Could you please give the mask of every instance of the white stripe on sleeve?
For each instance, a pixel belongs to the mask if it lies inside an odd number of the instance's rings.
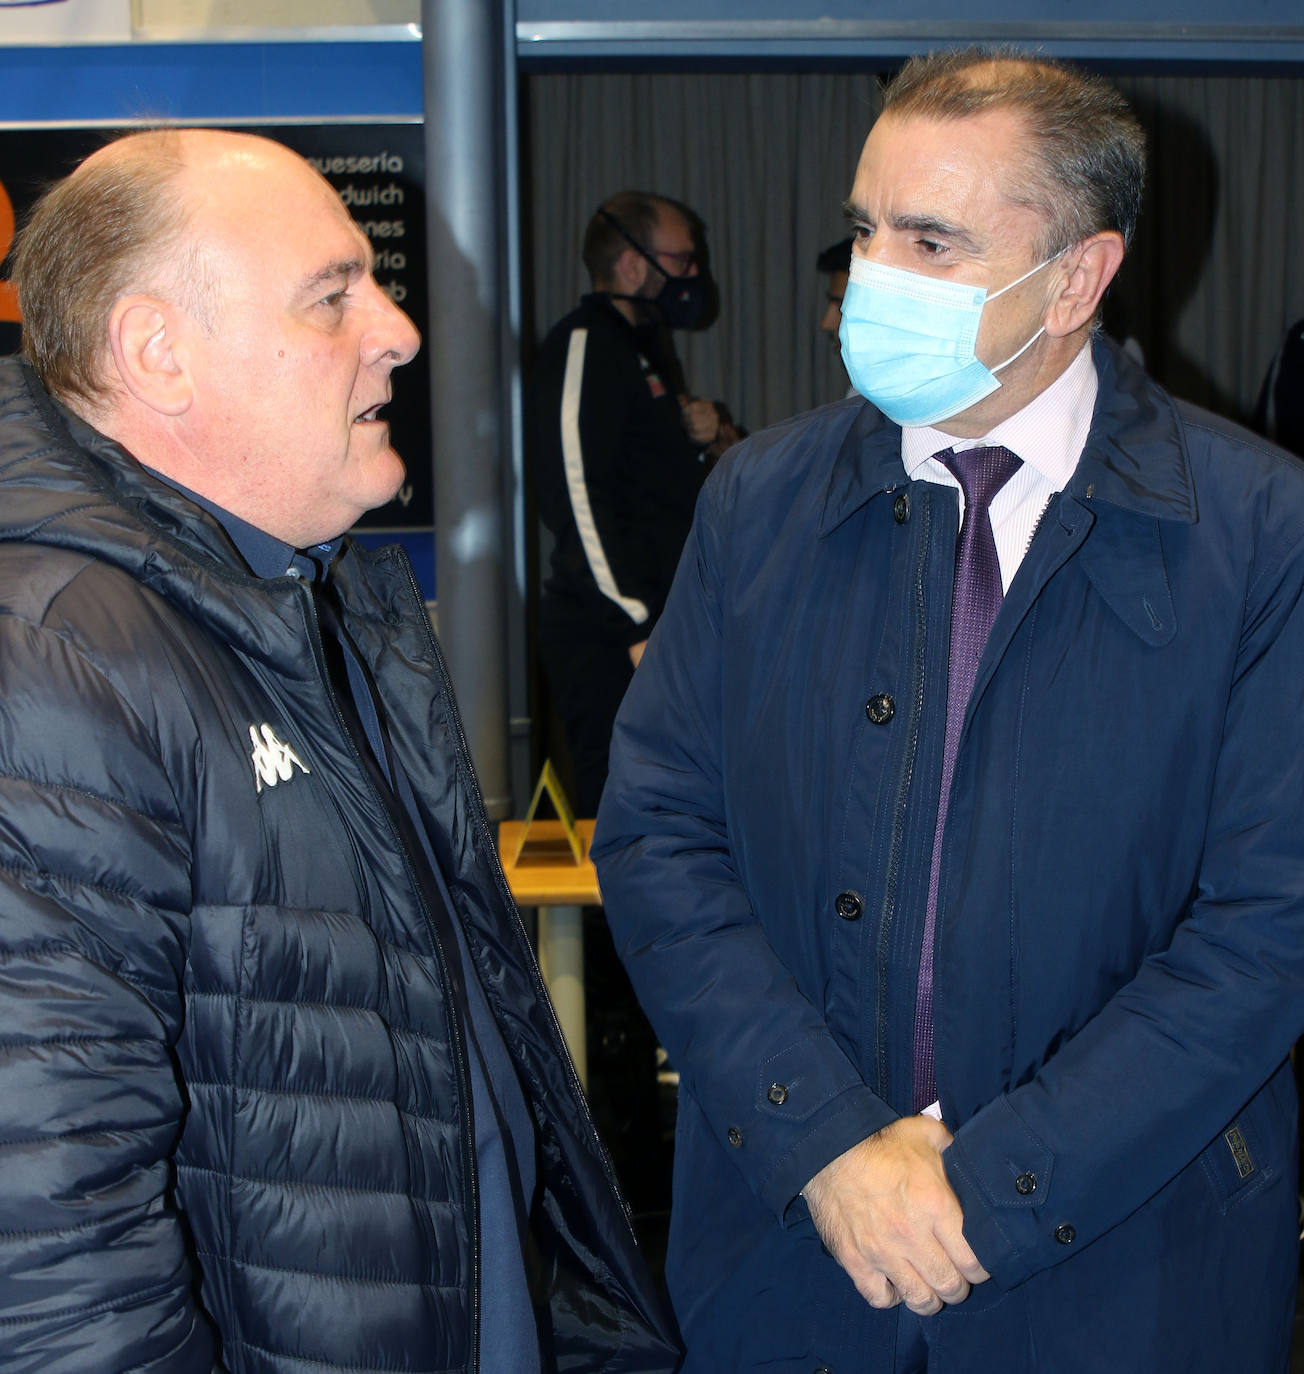
[[[616,604],[638,625],[648,620],[648,608],[640,600],[622,595],[617,586],[594,521],[584,476],[579,417],[584,361],[588,330],[577,327],[570,336],[563,386],[561,410],[561,435],[564,471],[573,516],[584,552],[599,591]]]

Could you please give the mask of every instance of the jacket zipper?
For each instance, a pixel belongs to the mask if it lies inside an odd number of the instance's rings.
[[[1037,519],[1030,532],[1021,557],[1020,567],[1029,553],[1036,538],[1045,524],[1053,503],[1061,493],[1053,491],[1047,498]],[[941,878],[945,877],[947,854],[944,834],[941,841],[943,849],[939,870],[938,904],[937,919],[935,930],[935,949],[940,941],[943,915],[941,897],[945,885]],[[940,1067],[937,1061],[937,1045],[935,1041],[934,1046],[934,1066],[935,1078],[940,1084],[941,1078]]]
[[[1023,553],[1023,558],[1027,556],[1037,535],[1043,527],[1052,504],[1061,493],[1053,491],[1048,497],[1036,521],[1029,534]]]
[[[897,887],[907,808],[922,719],[926,654],[926,604],[924,575],[931,524],[931,504],[926,501],[922,503],[920,540],[913,591],[917,620],[914,661],[914,691],[912,699],[906,750],[895,798],[888,867],[880,918],[876,968],[877,978],[876,1079],[875,1092],[885,1101],[889,1100],[888,1032],[888,944],[896,909]]]
[[[490,869],[519,943],[529,956],[525,963],[539,1003],[548,1015],[575,1100],[578,1104],[613,1194],[618,1199],[629,1237],[640,1248],[630,1212],[604,1145],[598,1133],[583,1089],[576,1072],[551,1000],[537,967],[537,963],[499,860],[497,844],[483,801],[447,665],[424,608],[424,602],[409,563],[404,557],[403,564],[410,588],[423,613],[420,618],[433,656],[441,675],[453,730],[458,761],[463,770],[472,804],[472,816],[489,858]]]
[[[377,800],[407,875],[430,938],[446,996],[450,1005],[447,1017],[459,1090],[465,1103],[472,1103],[468,1058],[444,952],[407,848],[396,828],[384,799],[377,794],[359,754],[359,749],[340,709],[325,661],[321,627],[311,590],[304,586],[315,635],[313,648],[318,670],[342,733],[358,763],[360,773]],[[472,1287],[470,1374],[478,1374],[479,1362],[481,1245],[478,1180],[472,1124],[469,1112],[463,1111],[459,1116],[459,1127],[468,1182],[471,1240]],[[403,803],[396,797],[396,805]]]

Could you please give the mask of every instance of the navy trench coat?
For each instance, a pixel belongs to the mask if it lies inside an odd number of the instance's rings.
[[[1295,1101],[1285,1060],[1304,1015],[1304,470],[1278,449],[1167,396],[1111,344],[1096,342],[1099,394],[1090,437],[1071,483],[1049,506],[999,612],[965,718],[944,839],[935,972],[935,1055],[941,1110],[956,1139],[944,1158],[971,1244],[993,1279],[929,1321],[932,1371],[1266,1371],[1285,1367],[1295,1278]],[[949,489],[905,478],[898,428],[853,399],[760,434],[725,461],[706,487],[671,597],[619,717],[595,851],[609,916],[638,992],[682,1077],[668,1279],[689,1352],[686,1370],[889,1370],[898,1318],[870,1310],[821,1247],[798,1191],[827,1161],[910,1108],[914,994],[940,774],[957,501]]]

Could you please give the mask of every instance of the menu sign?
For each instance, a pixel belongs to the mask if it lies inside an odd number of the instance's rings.
[[[411,316],[423,334],[427,332],[428,291],[426,274],[423,128],[419,123],[228,125],[276,139],[305,157],[335,188],[373,246],[376,279],[387,294]],[[421,358],[395,374],[395,398],[386,409],[394,444],[407,463],[408,477],[395,499],[361,518],[359,529],[415,532],[433,528],[432,443],[427,369]],[[8,252],[15,229],[44,186],[65,174],[113,134],[99,128],[0,128],[0,259]],[[0,354],[19,351],[20,323],[17,298],[5,268],[0,266]]]

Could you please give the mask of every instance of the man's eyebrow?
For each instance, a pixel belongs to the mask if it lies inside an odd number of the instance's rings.
[[[919,214],[903,214],[890,217],[891,226],[898,231],[912,232],[945,239],[958,245],[975,251],[979,246],[978,240],[967,230],[961,226],[941,219],[933,215]]]
[[[360,257],[334,261],[325,265],[304,279],[300,288],[303,293],[309,293],[332,281],[342,278],[349,279],[369,270],[369,264]]]
[[[974,235],[960,225],[926,214],[889,215],[888,222],[893,229],[903,232],[913,232],[944,239],[966,250],[976,252],[981,250],[982,245]],[[848,199],[843,204],[843,212],[848,222],[870,224],[874,221],[865,209]]]

